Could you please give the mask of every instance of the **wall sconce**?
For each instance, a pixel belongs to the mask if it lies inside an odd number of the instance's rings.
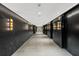
[[[10,16],[10,19],[7,19],[7,24],[6,22],[7,27],[6,30],[11,31],[13,30],[13,20]]]

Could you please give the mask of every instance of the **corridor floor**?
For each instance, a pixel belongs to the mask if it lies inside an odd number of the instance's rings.
[[[66,50],[61,48],[57,45],[55,44],[53,40],[49,38],[45,35],[39,32],[35,34],[21,46],[12,56],[71,56],[71,54],[66,51]]]

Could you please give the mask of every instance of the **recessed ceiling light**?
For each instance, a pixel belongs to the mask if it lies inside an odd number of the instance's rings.
[[[38,14],[40,17],[42,13],[40,12],[38,12]]]

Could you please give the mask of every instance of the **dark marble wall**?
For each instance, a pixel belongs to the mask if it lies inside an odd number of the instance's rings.
[[[33,33],[33,29],[29,30],[29,28],[28,28],[30,24],[29,25],[27,21],[24,21],[24,19],[16,14],[10,10],[8,9],[4,6],[0,4],[0,56],[8,56],[13,54],[23,43],[31,37]],[[10,28],[7,24],[8,23],[8,19],[9,20],[12,19],[13,21],[13,30],[10,30]],[[27,24],[28,27],[26,27]],[[33,26],[32,24],[31,26]],[[7,29],[8,27],[9,29]]]
[[[79,5],[77,5],[77,6],[72,9],[72,10],[67,13],[66,13],[67,27],[67,48],[66,49],[73,55],[78,55],[79,57]]]

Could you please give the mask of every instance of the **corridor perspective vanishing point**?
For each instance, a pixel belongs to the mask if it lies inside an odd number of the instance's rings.
[[[0,3],[0,56],[79,56],[79,45],[78,47],[79,43],[79,4],[77,3]]]

